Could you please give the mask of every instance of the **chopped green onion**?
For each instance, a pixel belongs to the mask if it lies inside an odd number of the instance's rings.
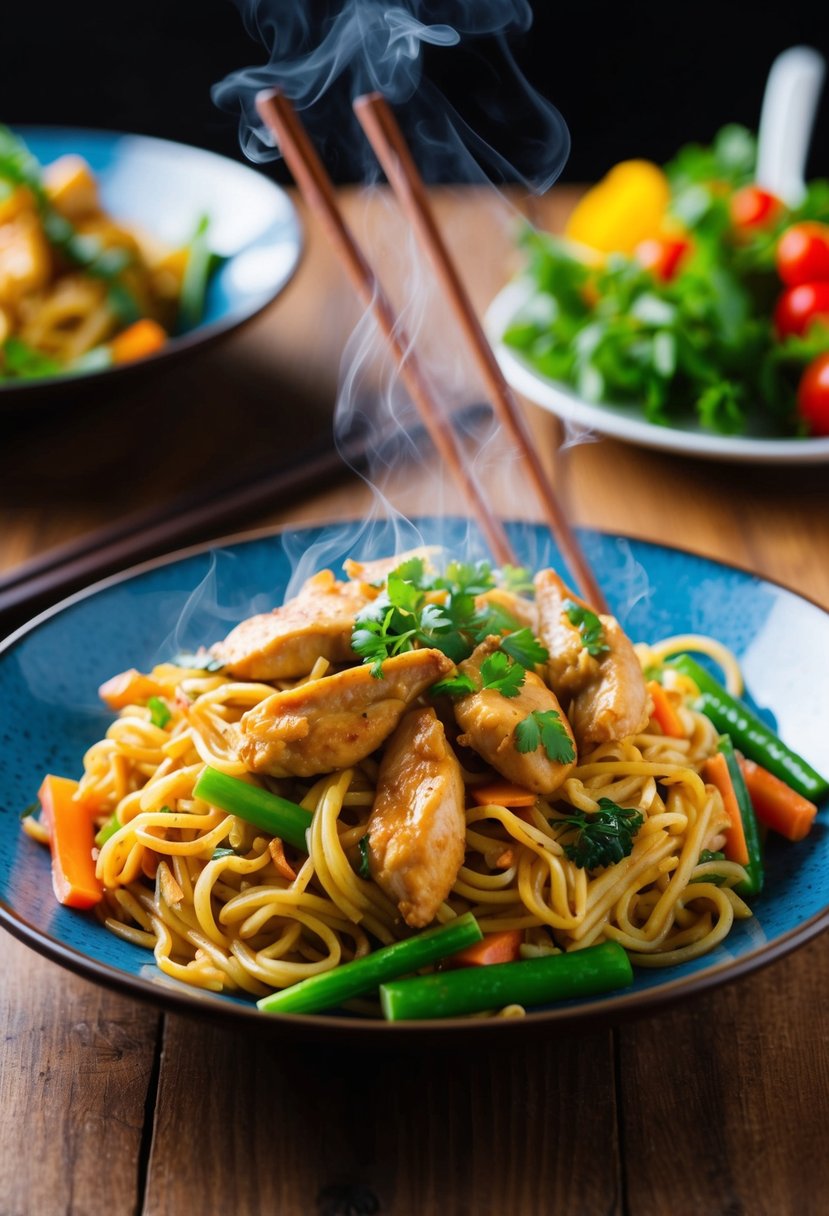
[[[313,814],[299,805],[252,784],[207,766],[194,787],[195,796],[252,824],[273,836],[278,837],[297,848],[307,852],[306,833],[311,825]]]
[[[606,942],[577,951],[512,962],[444,971],[384,983],[380,990],[383,1012],[387,1020],[415,1020],[460,1016],[499,1009],[512,1004],[532,1007],[560,1000],[588,997],[628,986],[633,982],[633,971],[626,952],[618,943]]]
[[[482,939],[482,932],[471,913],[465,913],[454,920],[405,940],[382,947],[372,953],[325,972],[310,977],[258,1001],[257,1006],[266,1013],[313,1013],[338,1006],[345,1001],[374,990],[386,981],[417,970],[466,947]]]
[[[94,843],[96,847],[100,848],[120,829],[122,825],[117,817],[117,813],[113,813],[98,830],[94,838]]]

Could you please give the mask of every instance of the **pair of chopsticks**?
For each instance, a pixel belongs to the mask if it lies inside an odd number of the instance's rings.
[[[389,105],[381,94],[374,93],[357,99],[353,108],[409,223],[436,273],[483,377],[500,420],[519,451],[529,479],[539,497],[547,523],[582,594],[598,611],[607,611],[606,600],[541,463],[517,401],[503,375],[435,221],[423,183]],[[260,116],[276,138],[285,161],[312,212],[319,219],[358,296],[373,315],[397,363],[399,373],[447,467],[462,490],[498,564],[518,564],[503,525],[465,459],[457,437],[434,398],[416,354],[379,281],[341,215],[332,181],[289,100],[279,91],[260,94],[256,101]]]

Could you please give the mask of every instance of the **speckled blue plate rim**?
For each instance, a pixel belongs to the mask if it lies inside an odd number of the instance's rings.
[[[286,226],[286,235],[294,249],[294,255],[290,265],[253,306],[240,312],[232,312],[209,323],[201,324],[182,334],[173,335],[162,348],[143,359],[131,363],[93,369],[79,374],[63,374],[32,380],[16,380],[0,384],[0,407],[4,404],[4,397],[43,393],[45,389],[78,386],[91,379],[96,383],[123,377],[140,368],[174,360],[196,347],[209,347],[220,338],[241,329],[254,320],[278,298],[295,276],[305,256],[306,238],[300,215],[286,191],[276,183],[249,165],[199,147],[144,134],[97,128],[67,128],[38,125],[14,124],[12,129],[24,139],[57,135],[66,138],[66,153],[74,151],[72,144],[88,140],[107,142],[128,139],[172,149],[182,149],[218,161],[224,161],[238,169],[255,175],[289,206],[289,222]]]
[[[508,1036],[540,1031],[550,1027],[587,1030],[653,1012],[686,997],[694,996],[763,968],[812,940],[829,926],[829,903],[776,937],[740,955],[703,966],[703,970],[666,979],[654,987],[565,1002],[526,1013],[525,1017],[480,1019],[456,1018],[394,1023],[336,1014],[266,1016],[252,1004],[185,987],[181,984],[151,981],[85,954],[32,923],[5,900],[0,900],[0,925],[35,951],[77,974],[121,993],[174,1012],[221,1022],[269,1028],[293,1037],[326,1037],[332,1034],[360,1039],[391,1035],[405,1031],[407,1040],[415,1035],[439,1038],[461,1034]],[[0,642],[0,660],[20,642],[66,610],[106,590],[162,568],[217,551],[257,543],[299,531],[319,534],[325,525],[268,527],[227,536],[169,553],[106,578],[52,606]],[[633,543],[644,550],[697,560],[726,574],[736,574],[773,587],[811,606],[828,619],[829,613],[811,597],[794,591],[779,580],[763,577],[740,565],[721,562],[689,549],[662,545],[637,536],[594,529],[577,529],[581,537]],[[519,521],[508,524],[508,530],[526,531],[528,524]],[[539,525],[529,525],[539,534],[550,535]]]

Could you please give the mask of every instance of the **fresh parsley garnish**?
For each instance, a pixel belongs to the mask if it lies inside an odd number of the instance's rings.
[[[534,585],[531,572],[526,568],[507,564],[500,568],[500,585],[505,589],[517,595],[524,595],[534,593]]]
[[[480,684],[476,684],[470,675],[460,672],[432,686],[430,690],[433,695],[448,695],[454,697],[461,697],[486,689],[496,691],[508,698],[516,697],[524,682],[525,671],[522,666],[500,650],[496,650],[483,660],[480,670]]]
[[[455,676],[449,677],[432,685],[429,691],[434,696],[446,695],[455,698],[459,698],[479,691],[478,686],[469,675],[459,672]]]
[[[575,836],[563,845],[565,854],[577,867],[592,870],[617,863],[631,853],[635,836],[644,823],[644,815],[634,808],[622,808],[608,798],[600,798],[597,811],[589,815],[578,811],[554,822],[554,826],[565,825],[576,830]]]
[[[597,614],[591,610],[580,605],[571,599],[566,599],[564,603],[564,611],[569,623],[579,630],[583,646],[591,656],[595,657],[610,650],[605,640],[602,624]]]
[[[500,642],[500,648],[518,663],[528,669],[532,669],[538,664],[545,663],[549,657],[549,652],[533,634],[529,627],[524,627],[506,635]]]
[[[386,659],[418,647],[439,649],[457,664],[468,658],[476,646],[488,636],[508,634],[505,652],[524,666],[533,666],[547,655],[529,629],[515,629],[516,621],[501,604],[479,603],[479,597],[497,585],[488,563],[450,563],[443,575],[427,575],[423,561],[416,558],[404,562],[388,576],[384,591],[357,615],[352,634],[352,647],[372,668],[372,675],[382,679],[382,664]]]
[[[366,834],[358,840],[358,846],[360,857],[358,872],[363,879],[369,880],[371,877],[369,858],[369,836]]]
[[[568,763],[575,759],[575,748],[557,710],[540,711],[536,709],[516,725],[514,733],[516,749],[522,753],[532,752],[542,746],[547,756],[554,763]]]
[[[150,712],[150,718],[153,725],[162,729],[171,721],[172,714],[168,706],[163,699],[157,696],[151,696],[147,702],[147,706]]]

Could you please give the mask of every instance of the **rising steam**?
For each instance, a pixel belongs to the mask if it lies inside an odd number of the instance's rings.
[[[376,169],[351,111],[351,100],[363,93],[379,89],[394,106],[426,180],[480,181],[482,171],[494,181],[519,180],[539,191],[549,187],[561,171],[569,151],[569,134],[560,113],[525,80],[508,46],[508,36],[527,33],[533,16],[527,0],[350,0],[338,3],[298,3],[294,0],[233,0],[251,37],[262,43],[268,62],[234,72],[212,90],[218,107],[239,115],[241,144],[248,158],[260,162],[280,155],[256,114],[255,97],[259,90],[278,87],[293,101],[334,175],[366,181],[376,177]],[[463,77],[466,96],[454,97],[451,81]]]
[[[213,89],[214,102],[239,117],[241,146],[249,158],[260,163],[280,157],[279,150],[255,111],[258,92],[278,87],[292,102],[333,177],[375,183],[380,172],[351,108],[360,94],[380,90],[391,104],[423,177],[429,182],[478,183],[519,182],[536,191],[546,190],[559,174],[569,152],[569,134],[560,113],[529,84],[516,63],[508,39],[526,34],[533,19],[528,0],[311,0],[233,0],[250,35],[262,44],[267,62],[236,71]],[[416,527],[382,494],[391,470],[413,457],[411,431],[417,418],[390,365],[372,318],[366,317],[357,327],[344,355],[335,424],[336,439],[342,444],[358,431],[373,438],[369,477],[375,492],[373,510],[355,549],[370,551],[374,519],[393,520],[397,550],[410,548],[421,540]],[[372,231],[359,234],[375,267],[395,263],[395,278],[405,284],[405,294],[394,303],[406,332],[416,344],[422,367],[436,397],[450,413],[470,402],[469,361],[455,327],[394,205],[388,206],[386,226],[377,223],[378,209],[372,210]],[[510,486],[509,511],[521,514],[522,479],[515,475],[515,454],[493,423],[474,436],[475,468],[484,485]],[[337,569],[347,553],[343,531],[332,527],[310,551],[305,536],[284,539],[295,568],[289,593],[310,573],[326,564]],[[446,481],[426,480],[425,471],[411,474],[427,485],[420,513],[434,518],[452,510]],[[499,193],[490,193],[498,224],[511,230],[515,218]],[[467,556],[486,556],[472,528],[464,542]],[[354,550],[354,527],[347,531]]]

